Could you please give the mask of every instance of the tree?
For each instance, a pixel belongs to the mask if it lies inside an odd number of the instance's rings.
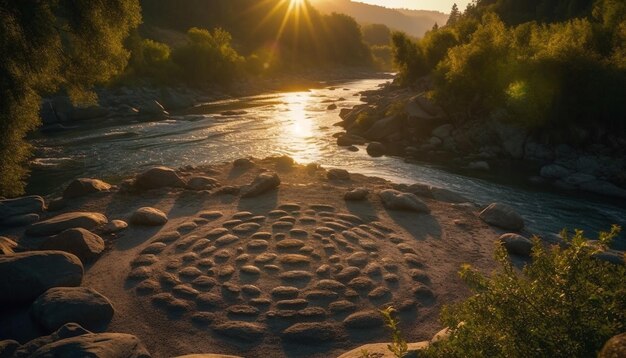
[[[64,88],[75,103],[86,103],[95,100],[95,94],[89,90],[95,85],[104,82],[123,70],[130,55],[123,45],[123,41],[131,29],[139,25],[141,18],[138,0],[61,0],[51,1],[29,0],[0,0],[0,52],[3,56],[0,66],[0,195],[14,196],[23,193],[24,181],[29,171],[25,164],[31,153],[31,147],[25,140],[25,136],[40,124],[39,112],[41,96]]]
[[[447,25],[454,25],[460,19],[461,15],[461,13],[456,3],[454,3],[452,7],[450,15],[446,24]]]

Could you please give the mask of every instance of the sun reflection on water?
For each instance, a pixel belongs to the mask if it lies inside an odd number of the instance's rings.
[[[312,119],[307,115],[308,108],[312,103],[311,94],[307,92],[287,93],[282,99],[285,106],[285,112],[280,114],[286,116],[282,122],[283,126],[281,130],[281,141],[288,149],[288,154],[294,158],[298,163],[309,163],[320,159],[320,150],[315,140],[315,136],[321,133],[316,133],[316,129]]]

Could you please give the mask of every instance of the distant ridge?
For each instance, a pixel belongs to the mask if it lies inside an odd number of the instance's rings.
[[[361,24],[384,24],[393,29],[405,32],[412,36],[421,37],[437,23],[442,26],[447,21],[448,15],[437,11],[400,9],[391,9],[379,6],[356,2],[349,0],[310,0],[311,4],[324,13],[333,13],[331,12],[343,13],[353,17]]]

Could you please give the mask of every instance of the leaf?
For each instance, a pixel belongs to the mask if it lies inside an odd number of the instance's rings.
[[[17,243],[5,237],[0,237],[0,252],[1,252],[5,255],[12,255],[15,253],[14,250],[17,246]]]

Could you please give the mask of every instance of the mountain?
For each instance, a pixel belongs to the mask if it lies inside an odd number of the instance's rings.
[[[390,9],[385,7],[356,2],[349,0],[309,0],[313,6],[323,13],[330,13],[334,12],[346,14],[353,17],[361,24],[384,24],[393,29],[402,31],[412,36],[421,37],[437,23],[442,26],[446,22],[449,15],[436,11],[398,9]]]

